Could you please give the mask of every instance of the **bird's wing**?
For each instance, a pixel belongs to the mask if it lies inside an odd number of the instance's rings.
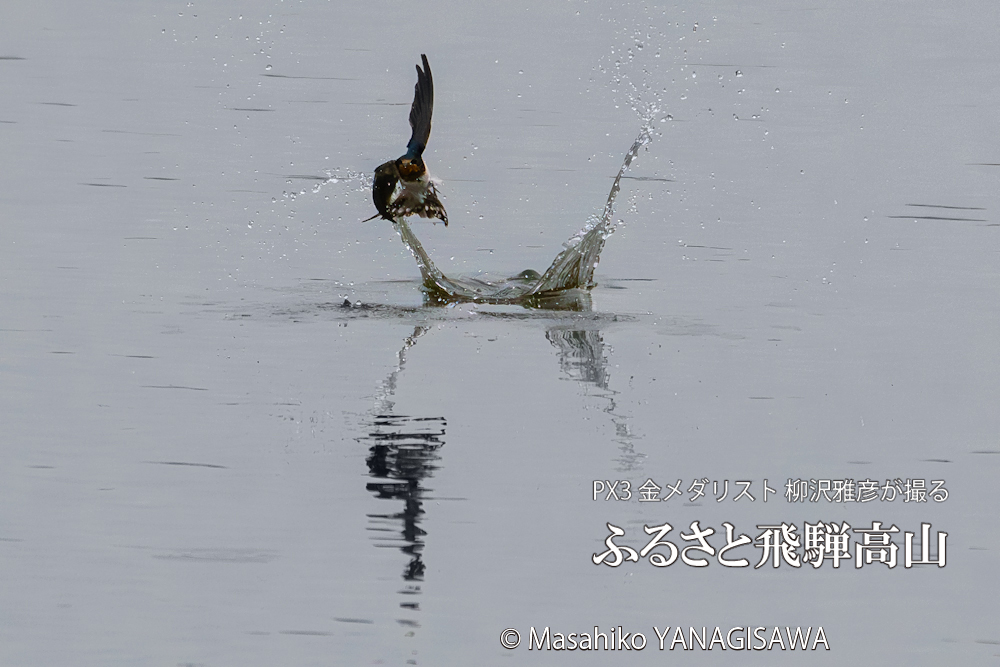
[[[412,130],[412,134],[407,147],[409,157],[420,157],[426,146],[430,135],[434,93],[432,75],[426,55],[422,54],[423,71],[417,64],[417,81],[409,119]]]
[[[375,217],[380,217],[392,221],[393,217],[389,209],[391,200],[398,182],[398,173],[394,161],[388,161],[376,169],[372,187],[373,201],[378,213]]]

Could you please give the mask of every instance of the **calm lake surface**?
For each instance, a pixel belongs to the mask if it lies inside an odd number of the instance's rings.
[[[602,665],[620,659],[645,664],[992,664],[1000,653],[1000,7],[994,3],[22,2],[0,20],[0,663],[6,665]],[[434,262],[449,276],[543,271],[589,217],[603,210],[614,177],[643,123],[653,117],[653,140],[625,177],[593,287],[569,310],[425,302],[413,257],[386,220],[359,222],[373,213],[368,174],[404,151],[419,54],[426,53],[435,75],[435,120],[425,159],[440,181],[451,224],[410,223]],[[828,558],[816,569],[802,544],[796,552],[767,551],[758,536],[804,539],[805,524],[847,523],[851,553],[895,527],[895,566]],[[830,651],[691,649],[690,628],[823,628]],[[641,633],[648,642],[623,659],[616,652],[529,649],[530,633]],[[639,551],[671,523],[667,537],[685,557],[658,568],[645,554],[609,567],[609,523],[626,533],[612,543]],[[904,567],[905,533],[947,533],[946,564]],[[844,502],[833,487],[846,480],[876,484],[874,499]],[[726,523],[754,541],[722,556],[749,566],[724,567],[718,552],[727,544]],[[630,500],[606,500],[594,482],[629,481]],[[789,502],[785,485],[804,479],[808,499]],[[651,503],[638,490],[648,479],[661,489]],[[505,649],[500,634],[512,628],[521,646]],[[704,553],[692,531],[714,529]]]

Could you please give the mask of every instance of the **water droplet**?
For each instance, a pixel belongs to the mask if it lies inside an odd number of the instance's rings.
[[[267,64],[265,68],[265,70],[269,71],[272,70],[272,66],[271,64]]]
[[[738,77],[742,77],[743,75],[743,74],[740,70],[736,70],[735,76]]]
[[[778,88],[776,87],[774,92],[776,93],[780,93],[780,88]]]

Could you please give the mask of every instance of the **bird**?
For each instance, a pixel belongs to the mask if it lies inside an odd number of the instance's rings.
[[[409,119],[412,130],[406,153],[397,159],[388,161],[376,168],[372,188],[373,201],[378,213],[367,220],[381,218],[392,221],[399,216],[417,215],[424,218],[438,219],[448,226],[448,216],[439,198],[434,180],[430,177],[422,156],[430,136],[434,94],[432,74],[426,54],[421,54],[423,69],[416,65],[417,77]],[[402,186],[400,194],[393,199],[398,184]]]

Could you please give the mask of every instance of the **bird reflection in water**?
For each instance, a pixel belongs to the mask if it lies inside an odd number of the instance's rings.
[[[375,546],[398,548],[408,559],[401,575],[406,584],[400,593],[403,597],[400,607],[412,612],[420,610],[415,596],[419,596],[426,566],[422,557],[428,533],[421,527],[425,514],[424,501],[428,499],[428,481],[443,463],[442,450],[446,442],[447,420],[442,416],[412,416],[397,414],[395,407],[395,393],[399,376],[405,368],[407,353],[432,327],[419,324],[405,340],[397,354],[397,364],[376,393],[374,406],[364,426],[366,434],[357,439],[368,447],[366,461],[370,479],[365,488],[378,498],[403,503],[396,511],[367,514]],[[621,471],[634,470],[646,456],[636,451],[628,415],[620,413],[616,398],[620,393],[611,388],[606,347],[598,320],[581,321],[574,317],[559,316],[545,329],[545,338],[557,350],[560,371],[563,377],[587,387],[586,392],[606,404],[600,408],[615,425],[615,440],[620,452],[618,459]],[[573,297],[552,302],[553,311],[591,312],[590,292],[581,291]],[[419,625],[414,618],[397,619],[401,625],[415,627]],[[493,313],[500,318],[504,313]]]
[[[402,511],[383,514],[369,514],[370,530],[382,533],[392,533],[399,530],[398,537],[382,536],[375,538],[380,546],[397,547],[410,558],[402,577],[408,582],[422,582],[425,567],[421,557],[426,532],[418,526],[423,513],[424,481],[432,475],[440,456],[437,452],[444,444],[446,421],[443,417],[415,417],[388,415],[378,415],[372,423],[373,430],[368,434],[369,454],[366,460],[370,475],[377,480],[367,484],[367,489],[381,499],[404,501]],[[403,593],[412,594],[419,592],[418,585],[414,584]],[[404,602],[401,606],[418,609],[416,602]]]
[[[397,354],[397,365],[383,382],[376,396],[373,416],[367,424],[368,434],[358,440],[368,444],[369,452],[366,461],[370,476],[376,479],[365,486],[380,499],[403,501],[403,510],[390,513],[369,514],[369,529],[379,535],[374,538],[378,546],[399,548],[409,559],[402,575],[407,584],[400,593],[407,598],[399,606],[416,611],[420,604],[411,598],[419,593],[425,567],[422,558],[425,532],[419,525],[423,513],[424,480],[432,476],[440,456],[437,452],[443,446],[447,421],[442,417],[413,417],[394,414],[394,396],[397,380],[406,363],[406,352],[430,329],[426,326],[417,326]],[[401,625],[417,626],[413,619],[398,619]]]

